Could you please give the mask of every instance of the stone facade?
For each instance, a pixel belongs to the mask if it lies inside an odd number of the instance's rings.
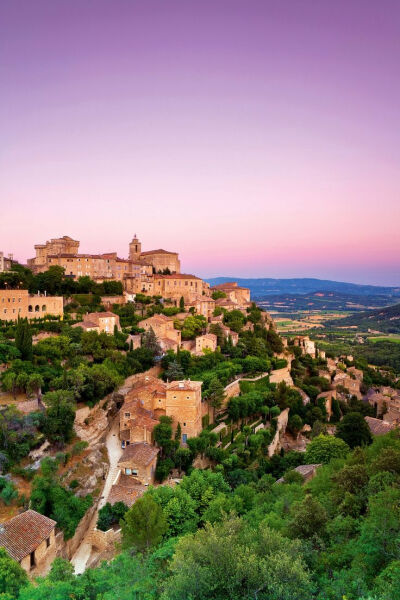
[[[220,291],[226,294],[226,299],[221,299],[222,301],[225,300],[231,304],[234,308],[247,308],[250,304],[250,290],[244,287],[238,286],[237,282],[228,282],[219,284],[211,288],[211,292]]]
[[[168,341],[172,342],[173,349],[176,350],[179,345],[180,347],[181,339],[181,331],[175,329],[173,320],[172,319],[160,314],[161,315],[155,315],[138,323],[138,326],[146,331],[152,329],[164,350],[168,348]]]
[[[201,392],[202,382],[186,380],[167,383],[166,388],[166,402],[165,407],[166,415],[172,417],[174,430],[180,422],[182,434],[181,440],[184,445],[189,437],[195,437],[199,435],[202,429],[202,401]]]
[[[203,355],[205,350],[208,351],[215,352],[217,345],[217,336],[209,333],[204,335],[198,336],[195,339],[195,354],[199,356]]]
[[[106,333],[110,335],[114,334],[114,329],[116,326],[118,331],[121,331],[119,316],[111,312],[98,312],[94,313],[88,313],[83,316],[83,321],[79,322],[71,327],[80,327],[86,331],[95,331],[98,333]]]
[[[170,300],[176,305],[178,305],[182,296],[186,305],[195,301],[197,297],[203,293],[203,286],[204,282],[199,278],[194,275],[176,273],[171,275],[162,275],[158,274],[154,275],[154,294]]]
[[[26,290],[0,290],[0,320],[5,321],[15,321],[19,318],[26,318],[31,319],[38,318],[42,318],[47,315],[63,317],[63,297],[49,296],[41,294],[32,295]]]
[[[149,485],[154,483],[155,471],[159,449],[146,443],[134,443],[125,448],[121,457],[118,463],[119,468],[123,474],[134,478],[144,485]]]
[[[0,251],[0,273],[6,271],[7,271],[11,268],[13,260],[13,256],[14,255],[10,254],[6,257],[4,254],[4,252]]]

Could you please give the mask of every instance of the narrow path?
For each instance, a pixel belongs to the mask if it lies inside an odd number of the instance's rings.
[[[122,452],[120,445],[118,433],[119,431],[119,417],[117,415],[106,438],[105,444],[108,452],[109,462],[109,469],[100,501],[83,539],[77,550],[73,556],[71,562],[75,569],[75,574],[80,574],[84,572],[92,551],[91,536],[93,530],[96,526],[98,516],[98,512],[106,502],[111,488],[118,472],[118,461]]]

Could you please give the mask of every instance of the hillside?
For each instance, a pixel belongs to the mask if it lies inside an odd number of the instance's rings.
[[[340,322],[340,327],[357,326],[359,330],[366,331],[370,330],[386,333],[400,333],[400,304],[396,304],[385,308],[361,312],[342,319]],[[337,327],[337,321],[327,321],[324,326]]]
[[[304,294],[317,292],[321,290],[328,292],[328,291],[359,296],[384,296],[395,299],[400,298],[400,287],[392,287],[365,285],[312,278],[294,278],[290,279],[256,278],[219,277],[215,278],[206,279],[212,286],[229,281],[237,281],[239,285],[250,288],[253,299],[260,300],[267,296],[283,294]]]
[[[363,311],[380,307],[385,307],[391,304],[391,300],[388,296],[375,294],[367,295],[361,293],[355,294],[351,294],[340,292],[319,290],[315,292],[303,294],[281,294],[268,296],[263,300],[259,300],[259,305],[268,310],[274,310],[279,312],[310,311],[333,311]]]

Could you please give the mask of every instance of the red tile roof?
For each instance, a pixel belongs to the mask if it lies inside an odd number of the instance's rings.
[[[17,561],[21,561],[26,556],[35,550],[43,541],[49,537],[56,525],[55,521],[35,511],[30,509],[16,516],[10,520],[0,525],[0,546],[4,546],[10,556]]]
[[[153,250],[142,252],[141,251],[141,256],[157,254],[166,254],[175,255],[179,254],[176,252],[167,251],[163,249],[156,249],[158,250]]]
[[[119,460],[118,464],[125,463],[123,462],[131,461],[139,465],[147,466],[151,462],[152,462],[159,452],[159,448],[154,447],[149,444],[142,442],[132,444],[125,448],[120,459]]]
[[[395,428],[395,426],[389,423],[383,422],[382,420],[367,416],[366,415],[365,419],[373,435],[383,435],[389,432]]]

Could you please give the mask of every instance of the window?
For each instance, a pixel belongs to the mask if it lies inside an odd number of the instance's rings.
[[[132,475],[137,476],[138,475],[138,471],[134,469],[132,469]]]
[[[184,426],[186,427],[186,422],[184,422],[183,425]]]
[[[42,305],[42,311],[45,312],[47,308],[46,305]]]
[[[183,434],[182,437],[182,442],[185,443],[187,442],[187,434]]]
[[[125,415],[125,417],[129,418],[130,416],[130,412],[126,412]]]
[[[125,468],[125,474],[127,475],[131,475],[132,473],[132,469],[129,468]]]
[[[51,542],[50,543],[50,538],[49,536],[46,540],[46,545],[47,549],[49,547]]]
[[[35,312],[39,312],[40,308],[39,305],[36,305],[35,308]]]

